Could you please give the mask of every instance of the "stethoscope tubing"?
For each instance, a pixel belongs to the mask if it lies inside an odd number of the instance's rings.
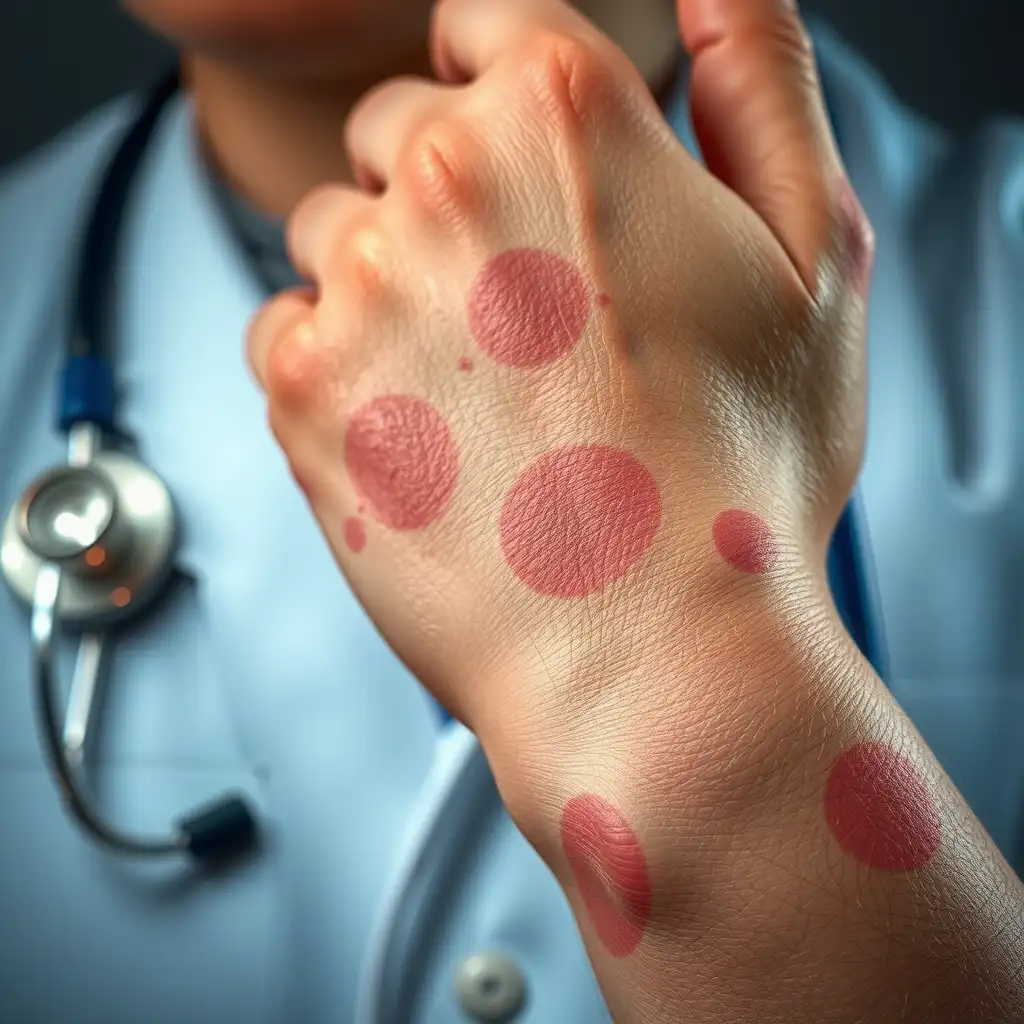
[[[105,320],[114,297],[114,254],[127,203],[126,198],[159,116],[180,85],[176,71],[161,81],[146,100],[142,110],[125,135],[102,178],[83,240],[71,327],[58,392],[57,424],[69,437],[69,465],[87,465],[103,433],[116,433],[114,357]],[[31,614],[35,701],[42,745],[68,810],[86,834],[113,851],[134,856],[158,856],[189,851],[201,859],[233,844],[228,839],[231,831],[252,836],[255,826],[242,800],[235,796],[187,820],[162,838],[134,837],[111,825],[93,805],[83,781],[82,762],[95,681],[87,676],[98,672],[105,638],[94,632],[82,637],[68,721],[62,730],[57,708],[54,647],[63,570],[56,563],[42,566],[36,582]],[[887,670],[877,597],[871,574],[867,535],[859,499],[856,494],[842,515],[830,548],[829,576],[833,589],[842,592],[843,619],[859,647],[884,680]],[[72,718],[75,724],[73,743],[68,742]],[[830,107],[834,127],[836,112]],[[441,708],[442,719],[451,720]]]
[[[108,824],[104,816],[95,810],[64,743],[62,725],[56,703],[54,661],[54,645],[56,610],[61,581],[61,568],[49,563],[39,572],[31,617],[31,632],[35,669],[34,689],[40,734],[50,765],[67,808],[83,831],[99,843],[120,854],[147,857],[187,852],[188,837],[179,830],[174,830],[167,839],[145,839],[132,837]],[[101,648],[92,654],[97,666],[102,653]],[[84,734],[81,751],[84,757]]]

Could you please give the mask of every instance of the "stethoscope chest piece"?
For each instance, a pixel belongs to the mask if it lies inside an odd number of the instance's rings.
[[[0,567],[13,592],[31,607],[40,573],[48,565],[60,566],[61,581],[56,610],[59,619],[72,628],[89,629],[109,626],[139,613],[159,593],[172,568],[177,530],[175,510],[168,488],[156,474],[138,460],[120,452],[105,450],[97,452],[87,465],[63,465],[43,472],[30,483],[7,517],[0,546]]]
[[[162,109],[178,88],[177,71],[155,89],[107,165],[84,235],[75,296],[59,381],[56,427],[68,438],[68,462],[40,474],[27,487],[3,523],[0,539],[0,571],[15,596],[29,606],[33,691],[42,746],[67,812],[87,836],[114,852],[135,856],[186,855],[198,864],[209,865],[259,849],[259,821],[246,796],[230,792],[176,820],[163,836],[136,836],[108,818],[89,793],[85,755],[98,681],[107,668],[108,637],[113,627],[142,612],[160,596],[173,572],[179,521],[168,487],[156,473],[123,449],[103,447],[103,439],[123,437],[116,424],[117,391],[112,348],[104,334],[114,289],[113,272],[118,265],[116,245],[130,187]],[[71,683],[63,700],[57,642],[64,626],[81,634]]]

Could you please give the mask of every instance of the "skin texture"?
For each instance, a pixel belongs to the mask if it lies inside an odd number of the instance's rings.
[[[728,509],[716,516],[713,526],[713,538],[716,549],[721,557],[733,567],[747,573],[760,574],[770,570],[777,557],[777,550],[771,530],[763,520],[753,513],[740,509]]]
[[[339,130],[362,95],[379,82],[398,75],[432,75],[426,37],[433,0],[121,0],[129,13],[180,49],[202,144],[222,175],[251,203],[268,214],[287,216],[306,192],[326,181],[353,182],[360,173],[341,143]],[[661,89],[679,61],[671,0],[632,0],[626,7],[618,0],[579,0],[577,6],[620,43],[654,89]]]
[[[604,446],[572,446],[546,454],[519,476],[503,503],[500,521],[501,546],[505,559],[516,576],[537,593],[557,597],[582,597],[597,592],[627,573],[642,557],[653,541],[661,521],[661,503],[657,485],[649,471],[627,452]]]
[[[852,283],[858,294],[865,298],[868,294],[874,259],[874,240],[872,231],[858,199],[849,181],[845,176],[841,176],[836,188],[845,247],[844,271]]]
[[[939,849],[941,834],[940,822],[935,804],[919,774],[904,755],[880,743],[864,743],[853,746],[841,754],[830,770],[825,793],[825,811],[829,827],[840,846],[860,862],[876,869],[890,871],[911,871],[925,866]]]
[[[358,553],[365,547],[366,541],[366,534],[365,527],[362,521],[356,517],[350,516],[345,519],[344,526],[344,537],[347,548],[354,553]]]
[[[782,0],[679,0],[680,37],[690,53],[693,114],[706,168],[678,146],[638,71],[611,41],[556,0],[442,0],[433,14],[429,46],[437,82],[404,78],[374,87],[343,128],[362,187],[324,186],[306,196],[288,222],[292,258],[317,289],[275,297],[253,322],[247,350],[274,435],[312,491],[312,509],[344,574],[387,641],[427,688],[479,737],[510,815],[562,884],[616,1023],[1024,1020],[1024,893],[891,695],[855,651],[827,598],[826,545],[856,479],[864,437],[864,296],[854,268],[866,262],[840,195],[844,174],[828,129],[811,51],[793,5]],[[577,271],[591,300],[583,329],[572,274],[504,274],[504,288],[480,285],[481,272],[522,251],[554,253]],[[389,534],[354,555],[343,526],[361,505]],[[452,370],[468,351],[481,351],[469,378]],[[650,902],[636,898],[642,861]]]
[[[399,530],[421,529],[437,519],[448,505],[458,479],[458,454],[448,426],[436,409],[422,399],[400,395],[388,395],[374,400],[354,412],[346,429],[344,450],[345,462],[357,493],[363,498],[371,516],[383,525]]]
[[[467,319],[470,331],[481,350],[497,362],[520,368],[539,366],[564,356],[579,342],[589,316],[589,301],[586,284],[579,270],[569,262],[554,254],[534,249],[516,249],[504,252],[488,261],[473,283],[467,305]]]
[[[597,937],[613,957],[624,957],[634,953],[641,943],[650,912],[651,893],[645,857],[638,838],[623,816],[606,800],[595,794],[585,794],[569,800],[562,812],[561,823],[562,848]]]

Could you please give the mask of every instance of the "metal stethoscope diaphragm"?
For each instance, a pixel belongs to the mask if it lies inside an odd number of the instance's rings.
[[[171,575],[177,530],[175,507],[164,481],[135,457],[115,451],[98,450],[97,429],[81,424],[71,430],[69,463],[43,472],[30,483],[9,513],[0,543],[0,567],[12,591],[31,608],[30,632],[35,664],[35,702],[41,738],[65,804],[79,825],[95,840],[120,853],[139,856],[185,853],[200,861],[220,860],[255,845],[256,819],[241,796],[229,795],[181,820],[165,838],[134,838],[107,820],[90,798],[85,779],[85,752],[109,630],[145,611],[161,593]],[[82,633],[63,723],[58,710],[55,649],[59,625]]]
[[[139,856],[183,854],[203,863],[220,861],[254,849],[258,836],[256,816],[241,795],[228,793],[179,821],[163,838],[134,837],[108,821],[89,795],[85,777],[86,743],[95,709],[98,684],[112,646],[113,629],[147,610],[170,583],[176,553],[177,515],[169,490],[157,474],[119,447],[104,447],[105,440],[124,436],[117,423],[117,387],[111,317],[116,301],[117,244],[132,185],[160,116],[181,86],[176,69],[153,88],[121,139],[103,173],[84,232],[58,389],[56,427],[69,438],[67,463],[45,471],[31,481],[7,517],[0,540],[0,569],[13,593],[30,608],[36,715],[43,748],[69,813],[88,836],[114,852]],[[57,637],[67,629],[81,634],[77,658],[63,722],[56,685]]]

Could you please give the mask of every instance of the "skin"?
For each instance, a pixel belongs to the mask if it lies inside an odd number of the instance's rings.
[[[712,530],[715,547],[719,555],[733,567],[749,573],[761,574],[771,568],[777,557],[776,544],[770,528],[760,517],[744,509],[726,509],[716,516]]]
[[[861,461],[864,419],[864,284],[872,238],[838,160],[801,23],[784,0],[679,0],[680,38],[690,53],[693,114],[708,169],[691,160],[671,136],[634,61],[606,35],[555,0],[442,0],[429,26],[432,80],[401,78],[379,84],[351,110],[344,127],[354,186],[340,173],[298,203],[287,228],[294,263],[317,287],[274,297],[252,324],[247,351],[275,433],[345,576],[393,648],[442,703],[478,734],[510,814],[564,887],[609,1007],[618,1023],[1016,1020],[1024,1015],[1024,892],[927,747],[845,635],[829,598],[824,555]],[[528,247],[574,268],[503,302],[479,303],[480,274]],[[267,57],[285,8],[266,0],[247,32],[267,28],[263,49],[216,62],[272,86],[303,66],[295,36]],[[269,209],[284,208],[303,175],[271,175],[209,117],[206,130]],[[579,338],[536,362],[538,327],[565,303],[562,341],[576,334],[575,279],[589,298]],[[567,452],[598,451],[634,472],[558,472]],[[361,417],[380,400],[431,414]],[[329,67],[313,58],[330,44],[321,24],[308,67]],[[356,553],[350,545],[353,515],[365,525]],[[272,103],[266,110],[268,137],[280,130]],[[197,17],[200,3],[162,3]],[[200,101],[205,71],[191,57]]]
[[[255,206],[271,214],[286,216],[309,190],[326,181],[352,182],[355,172],[341,143],[341,128],[361,96],[384,79],[406,75],[433,75],[426,43],[432,0],[121,0],[126,10],[149,28],[178,45],[204,144],[225,178]],[[672,0],[582,0],[576,6],[617,40],[654,90],[661,90],[674,72],[679,54]]]

